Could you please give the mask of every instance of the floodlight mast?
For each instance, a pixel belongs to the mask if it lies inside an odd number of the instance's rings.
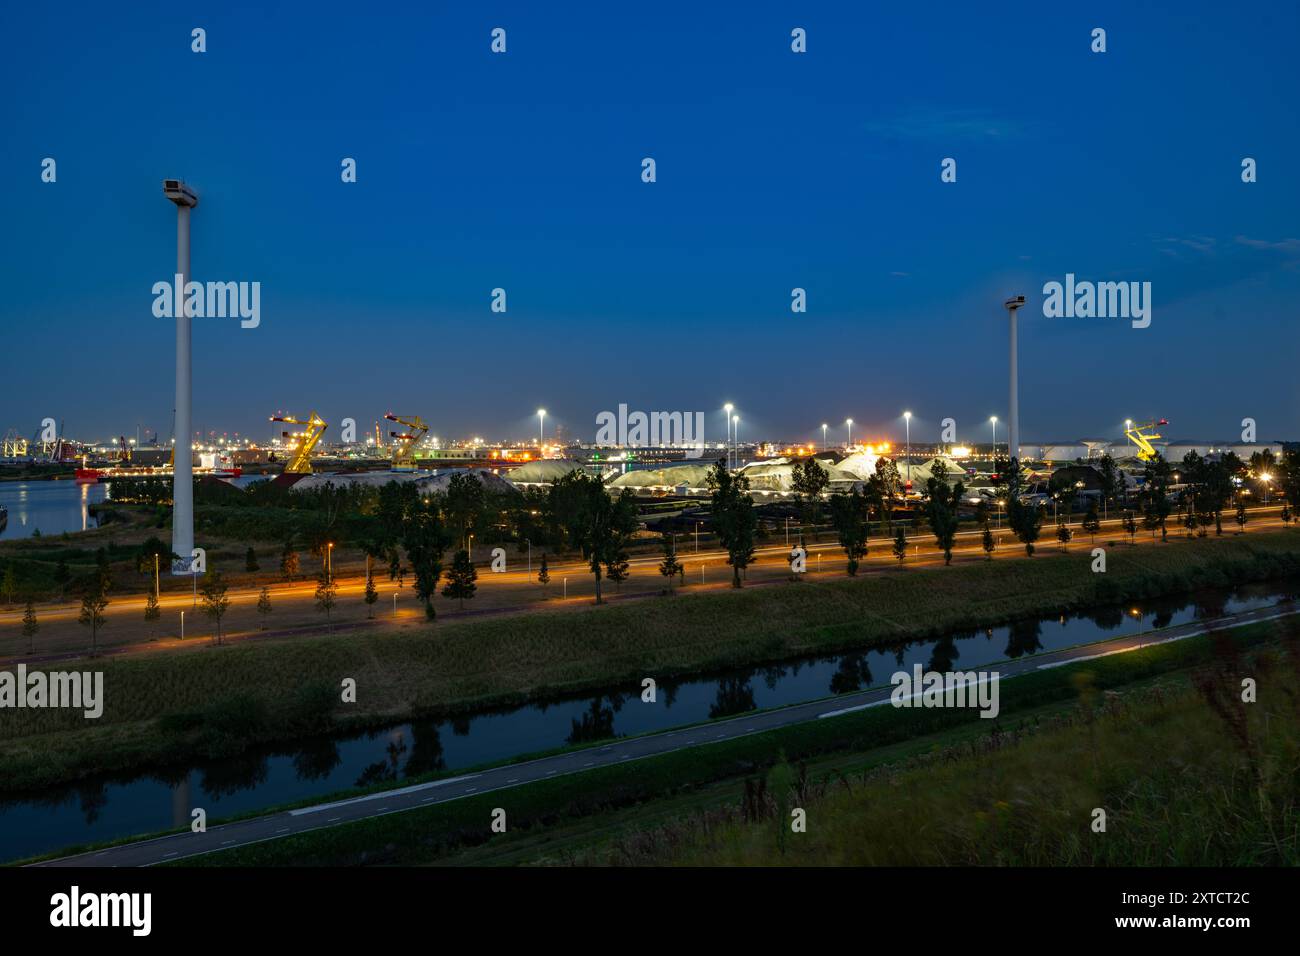
[[[163,194],[178,207],[176,272],[181,287],[174,292],[180,306],[175,317],[176,327],[175,428],[173,454],[173,497],[172,574],[190,574],[194,544],[193,519],[192,447],[191,442],[192,398],[191,324],[185,291],[190,275],[190,210],[198,204],[197,194],[180,179],[164,179]]]

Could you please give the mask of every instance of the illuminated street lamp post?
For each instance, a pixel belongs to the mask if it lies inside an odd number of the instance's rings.
[[[546,409],[538,409],[537,414],[539,418],[539,458],[540,458],[544,440],[544,420],[546,413]]]
[[[845,450],[847,454],[851,445],[851,432],[853,421],[850,417],[846,421],[847,434]]]
[[[910,425],[911,411],[904,411],[906,434],[907,475],[907,480],[910,487],[911,483],[911,470],[912,458],[910,448]]]
[[[1125,429],[1127,446],[1131,449],[1132,447],[1132,439],[1130,433],[1132,426],[1132,419],[1125,419]]]
[[[996,462],[996,435],[997,417],[993,415],[990,420],[992,426],[993,440],[993,458]]]
[[[724,410],[726,417],[726,427],[727,431],[726,436],[727,470],[731,470],[732,458],[731,431],[731,414],[734,407],[731,403],[724,404]]]
[[[735,467],[739,469],[740,452],[739,447],[739,425],[740,419],[738,415],[732,417],[733,432],[732,430],[733,442],[735,449]]]
[[[823,432],[823,438],[822,449],[824,453],[827,449],[827,433],[828,425],[824,422],[821,427]]]

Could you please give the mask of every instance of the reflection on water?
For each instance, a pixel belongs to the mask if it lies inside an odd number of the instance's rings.
[[[77,484],[70,480],[48,481],[0,482],[0,503],[8,509],[8,523],[0,532],[0,540],[6,540],[31,537],[38,532],[43,536],[83,531],[97,526],[97,522],[90,514],[91,506],[104,502],[108,496],[108,484]]]
[[[1100,609],[1083,615],[1018,621],[1006,626],[949,634],[942,638],[745,669],[688,680],[660,682],[655,703],[643,703],[639,689],[440,720],[424,719],[378,730],[265,749],[188,768],[157,768],[147,773],[99,779],[0,804],[0,859],[12,859],[65,847],[189,824],[191,808],[202,805],[213,819],[364,786],[504,760],[569,744],[590,743],[851,692],[887,682],[893,673],[919,664],[928,670],[974,669],[1002,660],[1266,606],[1300,596],[1300,585],[1253,585],[1231,591]]]
[[[0,530],[0,540],[32,537],[38,530],[42,536],[89,530],[98,526],[96,519],[90,514],[91,507],[111,499],[112,482],[79,484],[71,480],[42,480],[26,482],[0,482],[0,504],[7,507],[9,514],[7,526]],[[246,475],[228,482],[242,488],[267,477],[259,475]]]

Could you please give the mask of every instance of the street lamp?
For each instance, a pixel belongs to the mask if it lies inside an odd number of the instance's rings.
[[[911,411],[904,411],[906,434],[907,473],[907,480],[910,486],[911,480],[911,463],[910,440],[910,425]]]
[[[538,409],[537,414],[539,418],[539,455],[544,442],[544,420],[546,413],[546,409]]]
[[[732,417],[733,433],[733,441],[735,448],[735,466],[739,470],[739,427],[740,417],[737,415]]]
[[[827,451],[827,433],[828,425],[824,422],[821,427],[823,432],[823,452]]]
[[[730,403],[725,403],[724,408],[726,416],[726,421],[727,437],[726,441],[727,461],[727,467],[730,471],[732,456],[731,433],[731,416],[734,406]]]
[[[1007,299],[1003,305],[1009,312],[1009,436],[1008,457],[1015,467],[1019,465],[1020,445],[1018,399],[1018,387],[1017,310],[1025,305],[1025,297],[1022,295]]]
[[[191,422],[192,377],[190,312],[185,289],[190,273],[190,211],[198,204],[197,194],[180,179],[164,179],[163,194],[177,206],[177,252],[176,281],[181,287],[174,292],[182,301],[175,317],[176,339],[175,366],[175,436],[184,436],[184,445],[174,448],[172,522],[173,528],[172,553],[177,556],[172,566],[172,574],[189,574],[194,545]]]
[[[851,446],[851,432],[853,421],[851,418],[846,419],[847,435],[845,452],[848,453]]]
[[[1129,448],[1132,449],[1132,439],[1131,435],[1132,421],[1131,419],[1125,419],[1125,426],[1126,440]]]
[[[993,440],[993,458],[996,462],[996,436],[997,416],[991,416],[990,421],[992,426]]]

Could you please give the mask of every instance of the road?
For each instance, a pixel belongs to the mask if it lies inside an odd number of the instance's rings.
[[[592,600],[592,576],[580,561],[555,562],[550,566],[551,584],[544,590],[535,580],[538,563],[521,568],[518,554],[510,553],[511,570],[499,574],[480,568],[476,598],[463,611],[445,599],[437,599],[440,620],[588,606]],[[212,626],[190,594],[170,592],[160,598],[164,618],[156,629],[142,622],[144,595],[115,597],[106,611],[108,623],[100,632],[100,653],[153,653],[197,646],[212,639]],[[258,588],[230,589],[231,606],[223,627],[225,639],[235,642],[309,635],[327,630],[315,603],[315,581],[273,584],[268,588],[275,612],[264,620],[256,611]],[[0,609],[0,661],[38,663],[79,658],[85,654],[88,632],[77,622],[80,606],[68,604],[38,608],[41,629],[37,653],[24,653],[28,642],[20,636],[22,608]],[[410,587],[399,590],[387,580],[386,570],[375,569],[381,593],[373,621],[362,601],[364,574],[338,575],[338,602],[329,628],[340,629],[374,626],[422,628],[429,626]],[[695,553],[687,545],[677,553],[686,569],[684,594],[728,589],[731,577],[726,552],[712,547]],[[613,601],[655,596],[664,583],[657,570],[662,557],[656,554],[631,559],[632,578],[619,590],[605,582],[605,597]],[[745,578],[749,585],[780,584],[789,579],[789,547],[783,542],[759,547]],[[837,579],[843,576],[844,556],[837,542],[808,543],[808,579]],[[909,553],[901,568],[930,567],[944,564],[930,534],[909,538]],[[860,573],[899,568],[889,538],[875,538]],[[953,552],[954,561],[984,559],[979,530],[959,533]],[[1283,528],[1279,505],[1251,511],[1250,532]],[[996,554],[1023,559],[1023,549],[1007,529],[995,529]],[[1126,538],[1118,519],[1110,519],[1096,536],[1098,543]],[[1038,549],[1052,554],[1059,546],[1046,525]],[[1092,547],[1077,522],[1072,549]],[[1148,533],[1139,532],[1134,541],[1140,548],[1152,543]],[[1182,530],[1171,527],[1170,545],[1182,541]],[[1225,535],[1233,535],[1235,524],[1225,524]]]
[[[34,865],[72,867],[150,866],[220,850],[226,850],[491,792],[503,791],[537,781],[687,749],[887,704],[892,688],[887,686],[768,711],[762,711],[663,733],[613,741],[604,745],[469,774],[215,826],[202,833],[186,832],[54,860]],[[1214,629],[1237,627],[1300,613],[1300,607],[1291,605],[1260,609],[1207,622],[1199,622],[1026,657],[981,669],[994,670],[1004,679],[1080,661],[1192,637]],[[499,803],[510,815],[508,794],[503,792]]]

